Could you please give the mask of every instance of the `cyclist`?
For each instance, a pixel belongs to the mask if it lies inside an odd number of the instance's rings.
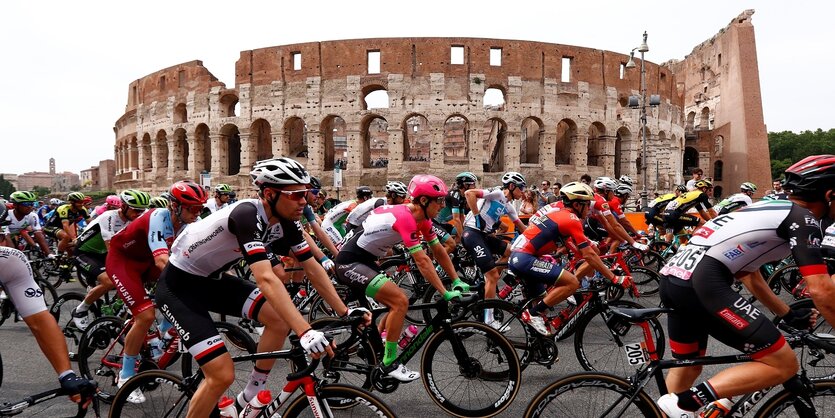
[[[687,191],[686,186],[682,185],[676,185],[673,192],[659,196],[649,203],[648,208],[644,215],[647,225],[658,229],[663,231],[664,225],[663,211],[669,203],[679,196]]]
[[[638,231],[631,223],[625,215],[623,208],[633,190],[631,185],[627,183],[618,183],[617,187],[612,193],[612,197],[608,202],[611,211],[615,219],[627,234],[632,237],[639,237]],[[613,241],[609,252],[614,252],[621,241]]]
[[[111,277],[119,295],[133,316],[135,322],[125,336],[121,370],[116,385],[121,388],[128,379],[134,375],[143,341],[155,318],[154,307],[145,289],[144,284],[156,281],[169,259],[169,247],[175,237],[186,225],[196,221],[208,197],[202,187],[190,181],[183,181],[173,184],[170,190],[171,200],[166,208],[150,209],[134,220],[111,239],[106,264],[106,274]],[[128,396],[128,401],[134,403],[144,402],[144,396],[138,388]],[[170,322],[164,320],[159,327],[160,333],[165,336],[171,326]]]
[[[462,242],[485,277],[485,298],[491,299],[496,297],[498,279],[500,273],[493,256],[495,253],[501,257],[501,261],[505,261],[510,253],[507,242],[491,234],[500,227],[500,218],[506,214],[514,224],[517,232],[521,234],[526,228],[519,218],[517,213],[511,201],[522,198],[526,187],[525,177],[519,172],[507,172],[502,177],[502,186],[490,189],[470,189],[465,191],[465,197],[471,212],[466,215],[462,237]],[[501,322],[493,318],[493,309],[485,309],[484,322],[498,330],[501,326]]]
[[[309,203],[305,206],[301,220],[302,225],[307,228],[310,233],[316,236],[319,242],[334,256],[338,251],[336,247],[327,236],[321,226],[320,221],[316,215],[310,202],[315,202],[322,193],[321,184],[318,178],[310,176],[310,187],[309,192],[305,199]]]
[[[304,237],[299,220],[306,205],[310,176],[301,164],[289,158],[277,158],[257,162],[249,174],[259,191],[258,198],[240,200],[227,209],[217,212],[183,230],[172,245],[168,263],[159,278],[156,291],[156,302],[164,316],[176,327],[181,339],[201,368],[205,376],[190,402],[188,416],[208,416],[220,397],[235,379],[233,363],[209,313],[214,312],[257,320],[266,327],[259,341],[258,351],[271,351],[281,348],[290,329],[300,336],[302,348],[317,357],[326,352],[331,356],[333,351],[323,333],[312,329],[295,307],[277,274],[284,274],[275,256],[294,254],[308,278],[329,305],[342,316],[352,313],[340,299],[326,272],[312,256],[311,249]],[[254,396],[266,380],[275,359],[256,361],[248,386],[235,398],[242,406]],[[243,257],[255,277],[255,283],[223,273]]]
[[[456,185],[455,189],[450,190],[446,198],[445,206],[434,220],[445,229],[447,233],[455,238],[456,244],[460,242],[463,229],[463,221],[469,210],[465,196],[466,190],[475,189],[478,178],[476,175],[470,172],[462,172],[457,175],[455,179]]]
[[[44,226],[48,217],[48,214],[54,211],[58,206],[62,204],[60,200],[56,198],[51,198],[47,205],[43,205],[37,209],[37,213],[41,226]]]
[[[159,208],[157,209],[167,208],[169,203],[169,199],[161,196],[155,196],[150,199],[150,203],[149,208]]]
[[[322,222],[322,228],[325,232],[327,236],[338,249],[341,245],[343,238],[347,232],[345,224],[350,213],[360,204],[370,199],[373,195],[371,188],[367,186],[361,186],[356,189],[356,199],[346,201],[338,204],[330,209],[325,215]]]
[[[228,206],[228,204],[230,197],[230,193],[232,193],[232,189],[230,185],[221,183],[214,187],[214,197],[206,202],[204,206],[208,209],[203,212],[202,216],[204,218],[210,214]]]
[[[48,257],[55,258],[48,245],[37,216],[33,211],[35,202],[37,201],[37,195],[29,191],[15,191],[8,197],[14,209],[8,212],[9,219],[11,222],[8,226],[8,237],[10,238],[19,234],[32,248],[39,247],[42,253]],[[9,246],[13,246],[13,242],[8,242]],[[30,236],[30,231],[34,237]]]
[[[44,229],[46,234],[58,240],[58,249],[59,253],[66,252],[71,255],[72,249],[69,244],[77,239],[77,225],[85,221],[90,217],[84,205],[86,196],[80,192],[70,192],[67,197],[68,203],[62,205],[55,209],[55,214],[49,221]]]
[[[351,211],[346,220],[346,231],[350,231],[361,226],[364,221],[371,213],[375,209],[384,205],[392,205],[404,203],[408,193],[406,185],[401,182],[390,181],[385,185],[386,196],[382,198],[371,198],[358,205]]]
[[[58,380],[61,387],[73,402],[82,402],[82,395],[85,400],[90,400],[96,389],[96,383],[79,377],[71,368],[66,341],[62,332],[55,319],[47,310],[42,291],[35,282],[32,269],[25,254],[17,249],[6,247],[0,247],[0,282],[14,304],[17,311],[31,331],[44,355],[52,366],[58,376]],[[8,211],[5,205],[0,205],[0,226],[5,226],[9,224]]]
[[[757,187],[754,183],[746,182],[741,184],[740,189],[740,193],[734,194],[720,202],[714,207],[714,211],[719,215],[726,214],[753,203],[752,198],[753,194],[757,191]]]
[[[679,250],[662,269],[661,296],[664,305],[675,309],[668,316],[668,333],[673,357],[689,358],[705,353],[708,335],[751,356],[754,361],[734,366],[694,386],[701,371],[699,366],[671,369],[666,380],[670,392],[659,399],[658,404],[667,415],[677,417],[692,417],[698,409],[719,399],[748,393],[784,382],[796,374],[798,367],[796,355],[769,318],[731,287],[735,277],[740,280],[762,304],[787,323],[797,328],[806,328],[814,321],[815,313],[809,309],[792,309],[772,292],[759,272],[761,264],[780,260],[792,254],[815,304],[829,324],[835,322],[835,283],[827,271],[821,252],[820,219],[835,216],[835,155],[809,156],[787,169],[785,187],[790,193],[790,201],[763,201],[708,221],[694,232],[690,242]]]
[[[95,207],[91,216],[92,220],[106,211],[111,210],[117,209],[121,208],[122,201],[118,195],[109,195],[103,204]]]
[[[90,223],[81,233],[77,241],[77,251],[76,264],[78,269],[85,277],[88,283],[98,283],[88,291],[84,299],[72,312],[73,322],[78,329],[84,331],[89,326],[89,307],[106,293],[114,288],[114,284],[106,270],[106,260],[112,238],[132,221],[139,217],[149,206],[150,195],[143,191],[128,189],[119,194],[121,207],[105,212]]]
[[[715,218],[716,214],[710,204],[708,196],[708,192],[712,189],[713,185],[709,180],[699,180],[694,185],[695,189],[682,194],[667,204],[664,211],[664,225],[667,233],[665,239],[668,243],[672,241],[673,234],[677,233],[685,227],[693,227],[701,225],[706,221]],[[700,216],[700,218],[686,213],[691,209],[696,209]]]
[[[615,199],[614,193],[618,186],[617,180],[607,177],[599,177],[594,181],[593,185],[595,192],[595,200],[590,211],[590,216],[587,223],[586,235],[601,241],[610,237],[614,248],[621,241],[625,241],[633,247],[641,251],[646,251],[648,246],[636,241],[631,237],[620,223],[612,212],[609,202]]]
[[[631,283],[629,276],[617,276],[608,269],[590,245],[590,241],[584,234],[582,221],[588,214],[591,202],[594,201],[594,192],[588,185],[578,182],[571,182],[560,189],[563,208],[532,216],[524,233],[515,239],[511,247],[511,254],[508,265],[511,271],[524,280],[529,295],[539,295],[548,292],[541,301],[526,310],[522,314],[521,319],[543,335],[551,335],[541,315],[553,306],[569,297],[579,288],[579,281],[571,272],[543,257],[551,254],[559,248],[566,246],[566,240],[571,239],[582,257],[595,269],[615,283],[628,287]]]
[[[365,221],[362,228],[350,232],[342,248],[336,257],[336,275],[339,281],[355,290],[386,305],[390,310],[385,319],[386,339],[382,369],[385,374],[402,382],[409,382],[419,378],[419,373],[409,370],[404,364],[395,364],[399,339],[408,307],[408,299],[405,294],[386,274],[379,271],[377,260],[386,254],[394,245],[402,242],[407,248],[424,278],[447,300],[461,295],[457,290],[447,291],[438,275],[432,262],[421,246],[419,234],[427,241],[436,260],[453,280],[453,290],[457,287],[468,290],[468,286],[459,280],[449,257],[432,230],[431,220],[443,206],[447,191],[446,185],[439,178],[429,175],[417,175],[410,182],[408,191],[412,201],[407,204],[382,206],[374,210]]]

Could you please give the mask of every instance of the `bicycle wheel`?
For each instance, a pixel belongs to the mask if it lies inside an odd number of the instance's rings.
[[[642,252],[637,252],[627,259],[627,265],[629,266],[630,270],[636,267],[644,267],[657,272],[664,266],[664,258],[657,252],[651,250],[644,253]]]
[[[193,393],[193,388],[184,385],[182,378],[172,373],[159,370],[150,370],[139,373],[128,381],[114,396],[110,410],[109,417],[117,418],[186,417],[188,405]],[[127,401],[128,396],[136,389],[140,389],[146,398],[145,402],[135,404]],[[220,416],[216,408],[212,416]]]
[[[421,378],[425,388],[434,402],[447,413],[458,416],[473,417],[485,417],[497,414],[506,409],[515,398],[519,390],[521,369],[514,347],[497,331],[485,324],[467,321],[462,321],[451,324],[452,334],[442,330],[435,332],[426,343],[421,360]],[[459,358],[454,351],[452,338],[463,346],[465,358]]]
[[[81,337],[83,332],[76,327],[72,318],[72,313],[75,309],[84,299],[85,295],[79,292],[68,292],[59,296],[49,311],[56,320],[66,340],[71,361],[76,361]],[[95,304],[90,307],[89,314],[94,316],[94,319],[101,316]]]
[[[578,361],[585,370],[611,373],[617,376],[631,376],[644,360],[635,357],[638,348],[645,344],[645,338],[642,327],[638,324],[633,324],[626,321],[617,321],[610,326],[612,313],[610,309],[605,308],[601,310],[590,311],[584,318],[580,319],[574,338],[574,346]],[[648,321],[652,335],[654,345],[659,356],[663,356],[666,341],[662,325],[656,317]],[[622,300],[609,303],[609,306],[634,309],[644,307],[640,304],[630,301]]]
[[[835,378],[835,356],[824,351],[803,345],[804,346],[793,347],[794,351],[798,354],[798,359],[800,363],[800,367],[806,371],[807,375],[810,379],[831,379]],[[814,327],[811,332],[818,334],[835,334],[832,325],[820,314]],[[791,309],[806,308],[815,308],[814,302],[810,299],[803,299],[794,302],[789,305]]]
[[[246,354],[252,354],[257,352],[257,345],[249,334],[238,326],[227,322],[215,321],[214,323],[230,355],[234,357]],[[235,394],[244,390],[248,382],[249,377],[255,362],[249,361],[234,362],[235,372],[235,380],[229,388],[229,392]],[[190,376],[198,371],[198,365],[191,355],[187,354],[182,357],[181,364],[181,371],[183,376]]]
[[[774,272],[768,277],[767,282],[774,293],[778,295],[781,299],[787,303],[789,303],[802,297],[800,294],[795,295],[794,292],[802,278],[802,277],[796,264],[791,264],[782,267]]]
[[[317,390],[320,401],[318,407],[323,409],[327,408],[333,417],[396,417],[395,413],[381,400],[372,394],[355,387],[337,384],[319,386]],[[282,417],[288,418],[322,416],[313,413],[307,397],[303,394],[293,400],[288,406]]]
[[[48,310],[54,304],[58,298],[57,292],[53,286],[47,281],[43,279],[35,279],[36,283],[40,288],[43,294],[43,298]]]
[[[640,292],[640,296],[648,296],[657,294],[659,292],[660,274],[655,270],[651,268],[639,266],[630,266],[630,272],[634,283]]]
[[[323,368],[322,379],[327,383],[337,383],[353,385],[371,391],[370,372],[378,363],[378,354],[373,345],[366,339],[362,338],[350,344],[348,340],[353,332],[350,326],[336,326],[325,331],[326,336],[336,343],[337,347],[334,351],[334,358],[322,358]],[[322,318],[310,323],[311,328],[321,330],[336,322],[340,322],[339,318]],[[291,368],[295,373],[295,365],[290,363]]]
[[[526,326],[516,314],[519,310],[516,306],[509,302],[497,299],[488,299],[476,303],[470,306],[464,316],[466,320],[483,323],[484,317],[485,309],[493,309],[494,318],[503,324],[501,333],[515,348],[520,361],[520,365],[523,371],[530,364],[532,355],[529,351],[531,347],[530,339],[533,331]]]
[[[817,417],[828,417],[835,416],[835,380],[827,380],[811,381],[811,386],[808,394],[814,407]],[[800,416],[794,407],[797,397],[786,390],[783,390],[771,398],[760,408],[755,416],[757,418],[790,417],[796,417]]]
[[[324,299],[318,292],[308,303],[309,312],[308,313],[308,322],[313,322],[322,318],[333,317],[337,317],[339,316],[329,304]],[[347,286],[339,285],[335,285],[334,287],[341,300],[345,301],[349,301],[353,300],[353,294]],[[355,302],[349,302],[347,307],[360,306]]]
[[[523,416],[527,418],[552,417],[656,417],[660,418],[664,416],[649,396],[642,390],[638,392],[636,397],[627,403],[632,390],[631,385],[625,379],[604,373],[590,373],[586,372],[567,376],[554,382],[538,392],[528,405]]]
[[[104,316],[93,321],[82,335],[79,344],[77,359],[80,373],[86,378],[94,380],[98,383],[99,393],[99,398],[110,403],[117,390],[116,384],[122,367],[122,356],[125,333],[121,333],[125,327],[125,322],[120,318],[109,316]]]

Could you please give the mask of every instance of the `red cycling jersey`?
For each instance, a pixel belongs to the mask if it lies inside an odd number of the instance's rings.
[[[564,210],[554,210],[544,215],[531,217],[527,229],[513,242],[511,250],[538,256],[552,253],[562,246],[566,246],[566,239],[572,239],[578,249],[584,248],[590,244],[589,240],[584,234],[582,221],[572,211]]]

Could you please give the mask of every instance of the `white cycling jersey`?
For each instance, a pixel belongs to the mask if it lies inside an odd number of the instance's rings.
[[[39,231],[42,229],[36,213],[34,211],[19,218],[15,215],[15,210],[8,210],[8,217],[11,222],[8,226],[8,233],[13,234],[18,234],[22,231],[31,227],[33,231]]]
[[[350,224],[354,226],[360,226],[371,213],[374,209],[387,204],[386,198],[372,198],[358,205],[348,214],[347,221]]]
[[[482,197],[478,199],[477,205],[478,209],[478,213],[484,221],[484,225],[476,226],[475,213],[471,212],[467,214],[464,222],[464,226],[483,231],[492,231],[503,215],[508,215],[513,222],[519,219],[517,211],[511,203],[507,200],[502,189],[497,187],[492,189],[485,189]]]
[[[228,203],[224,203],[220,205],[217,204],[217,202],[216,198],[211,198],[207,200],[207,201],[203,206],[208,209],[213,213],[228,206]]]

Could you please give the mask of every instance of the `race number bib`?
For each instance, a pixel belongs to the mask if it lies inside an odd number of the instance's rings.
[[[693,272],[698,263],[704,256],[707,249],[699,246],[684,245],[679,250],[659,272],[664,275],[671,275],[679,278],[683,280],[690,280]]]

